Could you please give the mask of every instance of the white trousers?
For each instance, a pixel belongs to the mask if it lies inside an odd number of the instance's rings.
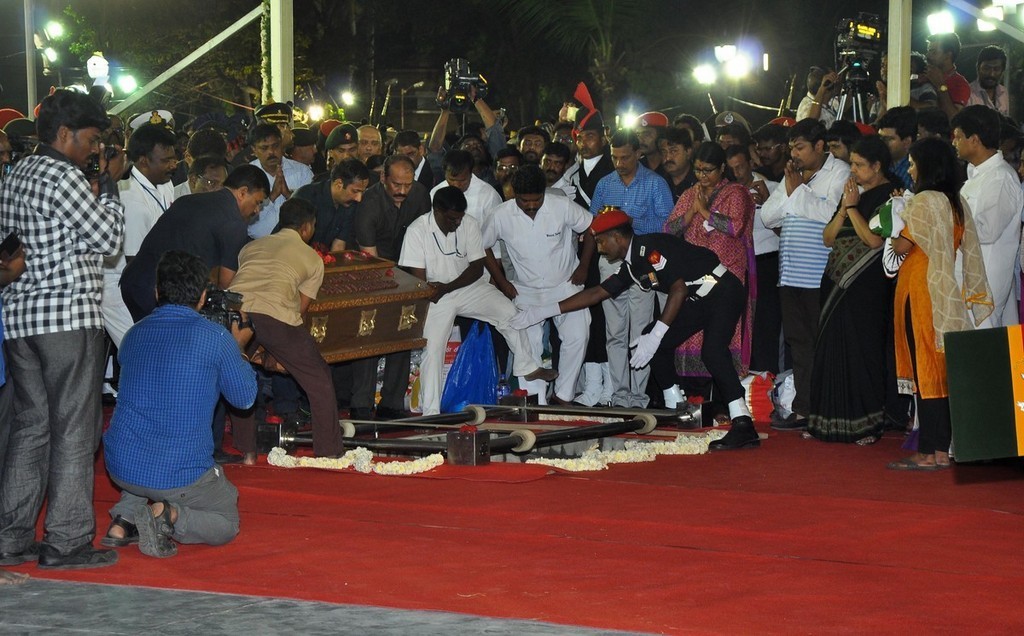
[[[127,331],[134,323],[132,317],[123,300],[119,286],[120,273],[115,274],[104,272],[104,283],[101,304],[101,310],[105,329],[116,347],[120,347],[122,339]]]
[[[520,376],[528,375],[540,366],[540,358],[532,353],[530,344],[524,331],[513,329],[507,324],[517,312],[515,305],[496,288],[488,282],[479,280],[473,284],[445,295],[436,303],[430,303],[424,325],[424,337],[427,341],[420,364],[420,403],[424,416],[440,413],[441,384],[444,356],[447,342],[457,316],[481,320],[490,324],[506,339],[513,357],[513,374]]]
[[[552,317],[561,341],[558,370],[559,374],[554,383],[555,394],[562,400],[571,401],[576,397],[576,385],[581,372],[589,339],[589,328],[591,319],[589,310],[584,309]],[[543,290],[532,290],[517,286],[519,293],[516,299],[516,304],[522,307],[547,304],[560,301],[582,290],[584,286],[579,286],[566,282],[554,288]],[[539,359],[543,352],[544,324],[540,323],[525,329],[534,356]]]
[[[629,367],[629,344],[642,334],[642,330],[653,320],[656,293],[643,291],[634,284],[617,298],[602,301],[605,319],[606,343],[610,376],[612,381],[612,406],[646,408],[649,399],[645,393],[650,373],[649,365],[637,370]],[[604,280],[618,271],[621,262],[609,263],[605,256],[601,256],[599,263],[600,277]]]

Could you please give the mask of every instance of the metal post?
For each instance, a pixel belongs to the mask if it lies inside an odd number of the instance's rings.
[[[32,118],[38,94],[36,71],[36,58],[38,54],[35,46],[34,37],[35,30],[34,25],[34,0],[24,0],[25,59],[26,63],[26,88],[27,94],[26,99],[27,107],[25,113],[26,117]]]
[[[908,104],[910,99],[910,57],[912,0],[889,0],[888,50],[887,59],[887,109]]]
[[[271,90],[274,101],[289,102],[294,101],[294,47],[293,0],[270,0],[271,32],[270,36],[271,48]]]

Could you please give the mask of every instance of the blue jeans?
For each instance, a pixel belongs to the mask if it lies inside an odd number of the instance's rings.
[[[105,345],[102,329],[86,329],[13,339],[6,342],[10,370],[14,385],[14,405],[6,458],[0,478],[0,552],[24,551],[34,540],[36,522],[45,496],[47,503],[43,542],[64,555],[94,540],[95,518],[93,503],[95,454],[101,438],[102,423],[101,394]]]

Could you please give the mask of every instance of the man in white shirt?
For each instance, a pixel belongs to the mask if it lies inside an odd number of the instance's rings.
[[[269,235],[274,229],[278,222],[281,206],[298,188],[312,182],[313,175],[311,169],[307,166],[284,156],[281,130],[275,124],[259,124],[250,132],[249,143],[257,157],[250,163],[261,168],[272,185],[272,190],[259,212],[257,220],[249,226],[248,234],[253,239]]]
[[[465,150],[450,150],[445,156],[442,163],[445,180],[432,188],[430,192],[431,200],[442,188],[450,186],[457,187],[464,195],[467,201],[466,214],[475,219],[478,225],[482,226],[487,215],[502,202],[500,196],[494,188],[472,173],[475,161],[472,154]]]
[[[834,71],[815,66],[811,68],[806,79],[808,91],[798,106],[796,117],[797,121],[807,118],[819,119],[828,129],[837,117],[837,106],[835,100],[840,88],[838,74]]]
[[[783,180],[770,195],[761,208],[761,220],[768,229],[781,228],[779,252],[779,293],[785,341],[791,349],[796,395],[793,402],[793,417],[787,422],[773,423],[772,427],[781,430],[804,430],[810,406],[810,386],[815,343],[820,313],[819,287],[830,250],[823,242],[823,230],[835,213],[851,168],[827,152],[825,141],[825,126],[817,119],[803,119],[790,128],[789,143],[791,159],[786,166]]]
[[[570,161],[570,151],[566,146],[558,142],[551,142],[545,147],[541,162],[541,166],[545,173],[549,189],[558,194],[563,194],[571,199],[576,197],[576,187],[571,181],[571,175],[567,171]]]
[[[527,165],[520,168],[511,179],[516,198],[500,204],[485,220],[483,231],[483,247],[489,248],[502,239],[516,272],[515,285],[507,280],[499,263],[490,255],[486,256],[486,266],[499,290],[520,307],[546,305],[558,302],[583,289],[588,267],[594,251],[594,238],[588,231],[592,215],[566,197],[545,197],[546,177],[538,165]],[[555,383],[554,399],[567,404],[573,400],[589,336],[590,314],[585,309],[560,315],[553,318],[562,342],[558,367],[559,375]],[[543,324],[539,323],[526,329],[534,356],[540,357],[543,349]],[[584,236],[582,258],[577,257],[577,237],[580,233]]]
[[[515,305],[482,276],[485,255],[478,220],[468,214],[467,198],[457,186],[442,185],[432,193],[433,210],[417,218],[407,229],[398,263],[415,276],[428,282],[434,293],[424,326],[424,336],[427,341],[420,367],[421,404],[424,415],[440,413],[441,381],[445,346],[457,316],[481,320],[493,325],[507,341],[514,356],[513,373],[526,381],[553,380],[558,372],[540,367],[540,358],[532,350],[525,331],[509,327],[508,322],[517,312]],[[473,160],[470,154],[468,166],[470,174]]]
[[[126,332],[134,323],[121,295],[118,285],[126,262],[137,254],[143,240],[158,219],[174,200],[174,187],[170,180],[177,166],[174,144],[176,140],[173,131],[164,124],[146,123],[134,131],[127,144],[127,158],[134,163],[129,178],[118,182],[119,195],[125,210],[123,253],[104,259],[104,288],[101,306],[104,319],[104,326],[115,346],[119,346]]]
[[[1000,139],[1000,114],[982,104],[964,107],[950,122],[953,129],[953,144],[960,158],[968,162],[967,172],[968,178],[961,190],[961,196],[968,206],[976,225],[986,271],[995,306],[992,314],[982,323],[981,327],[998,327],[1017,324],[1019,319],[1013,284],[1016,259],[1021,239],[1021,213],[1024,206],[1024,198],[1016,172],[1004,159],[998,148]]]

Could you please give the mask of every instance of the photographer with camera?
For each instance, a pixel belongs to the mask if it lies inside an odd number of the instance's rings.
[[[834,70],[813,66],[806,77],[807,93],[799,104],[795,119],[799,121],[808,118],[820,120],[827,128],[836,120],[838,105],[835,101],[841,89],[840,77]]]
[[[4,179],[13,166],[12,162],[13,158],[13,147],[6,133],[0,130],[0,179]]]
[[[37,121],[40,144],[35,153],[20,160],[0,186],[0,231],[3,237],[16,230],[24,243],[25,273],[3,289],[4,321],[8,362],[15,390],[9,443],[0,484],[0,565],[14,565],[38,560],[41,569],[100,568],[117,562],[117,554],[92,548],[96,521],[93,508],[94,458],[102,430],[101,390],[105,341],[100,306],[103,258],[119,251],[123,232],[123,208],[116,193],[120,170],[108,168],[100,135],[110,122],[102,107],[83,93],[58,89],[42,101]],[[36,523],[45,497],[47,501],[42,544],[35,541]],[[98,170],[87,177],[86,169],[98,155]]]
[[[252,406],[257,389],[255,372],[240,352],[252,338],[252,330],[233,323],[230,332],[197,313],[206,301],[208,268],[200,257],[177,250],[163,253],[156,268],[156,309],[127,332],[118,355],[122,368],[119,398],[108,430],[104,435],[104,458],[109,475],[122,491],[120,500],[110,509],[112,521],[101,544],[110,547],[123,547],[136,543],[145,555],[163,558],[177,554],[176,543],[221,545],[231,541],[239,532],[238,493],[213,458],[213,437],[209,423],[220,395],[240,409]]]
[[[319,291],[324,275],[324,262],[308,244],[315,231],[316,211],[312,204],[303,199],[291,198],[282,205],[278,225],[273,234],[250,243],[239,253],[239,268],[230,290],[243,295],[242,307],[253,323],[256,335],[249,347],[254,363],[263,364],[268,370],[289,372],[306,394],[310,404],[313,433],[313,452],[318,457],[340,455],[344,450],[337,416],[338,412],[331,370],[321,355],[308,329],[303,328],[303,315]],[[256,460],[256,434],[254,412],[250,409],[242,417],[233,419],[234,444],[244,455],[244,463],[252,465]]]

